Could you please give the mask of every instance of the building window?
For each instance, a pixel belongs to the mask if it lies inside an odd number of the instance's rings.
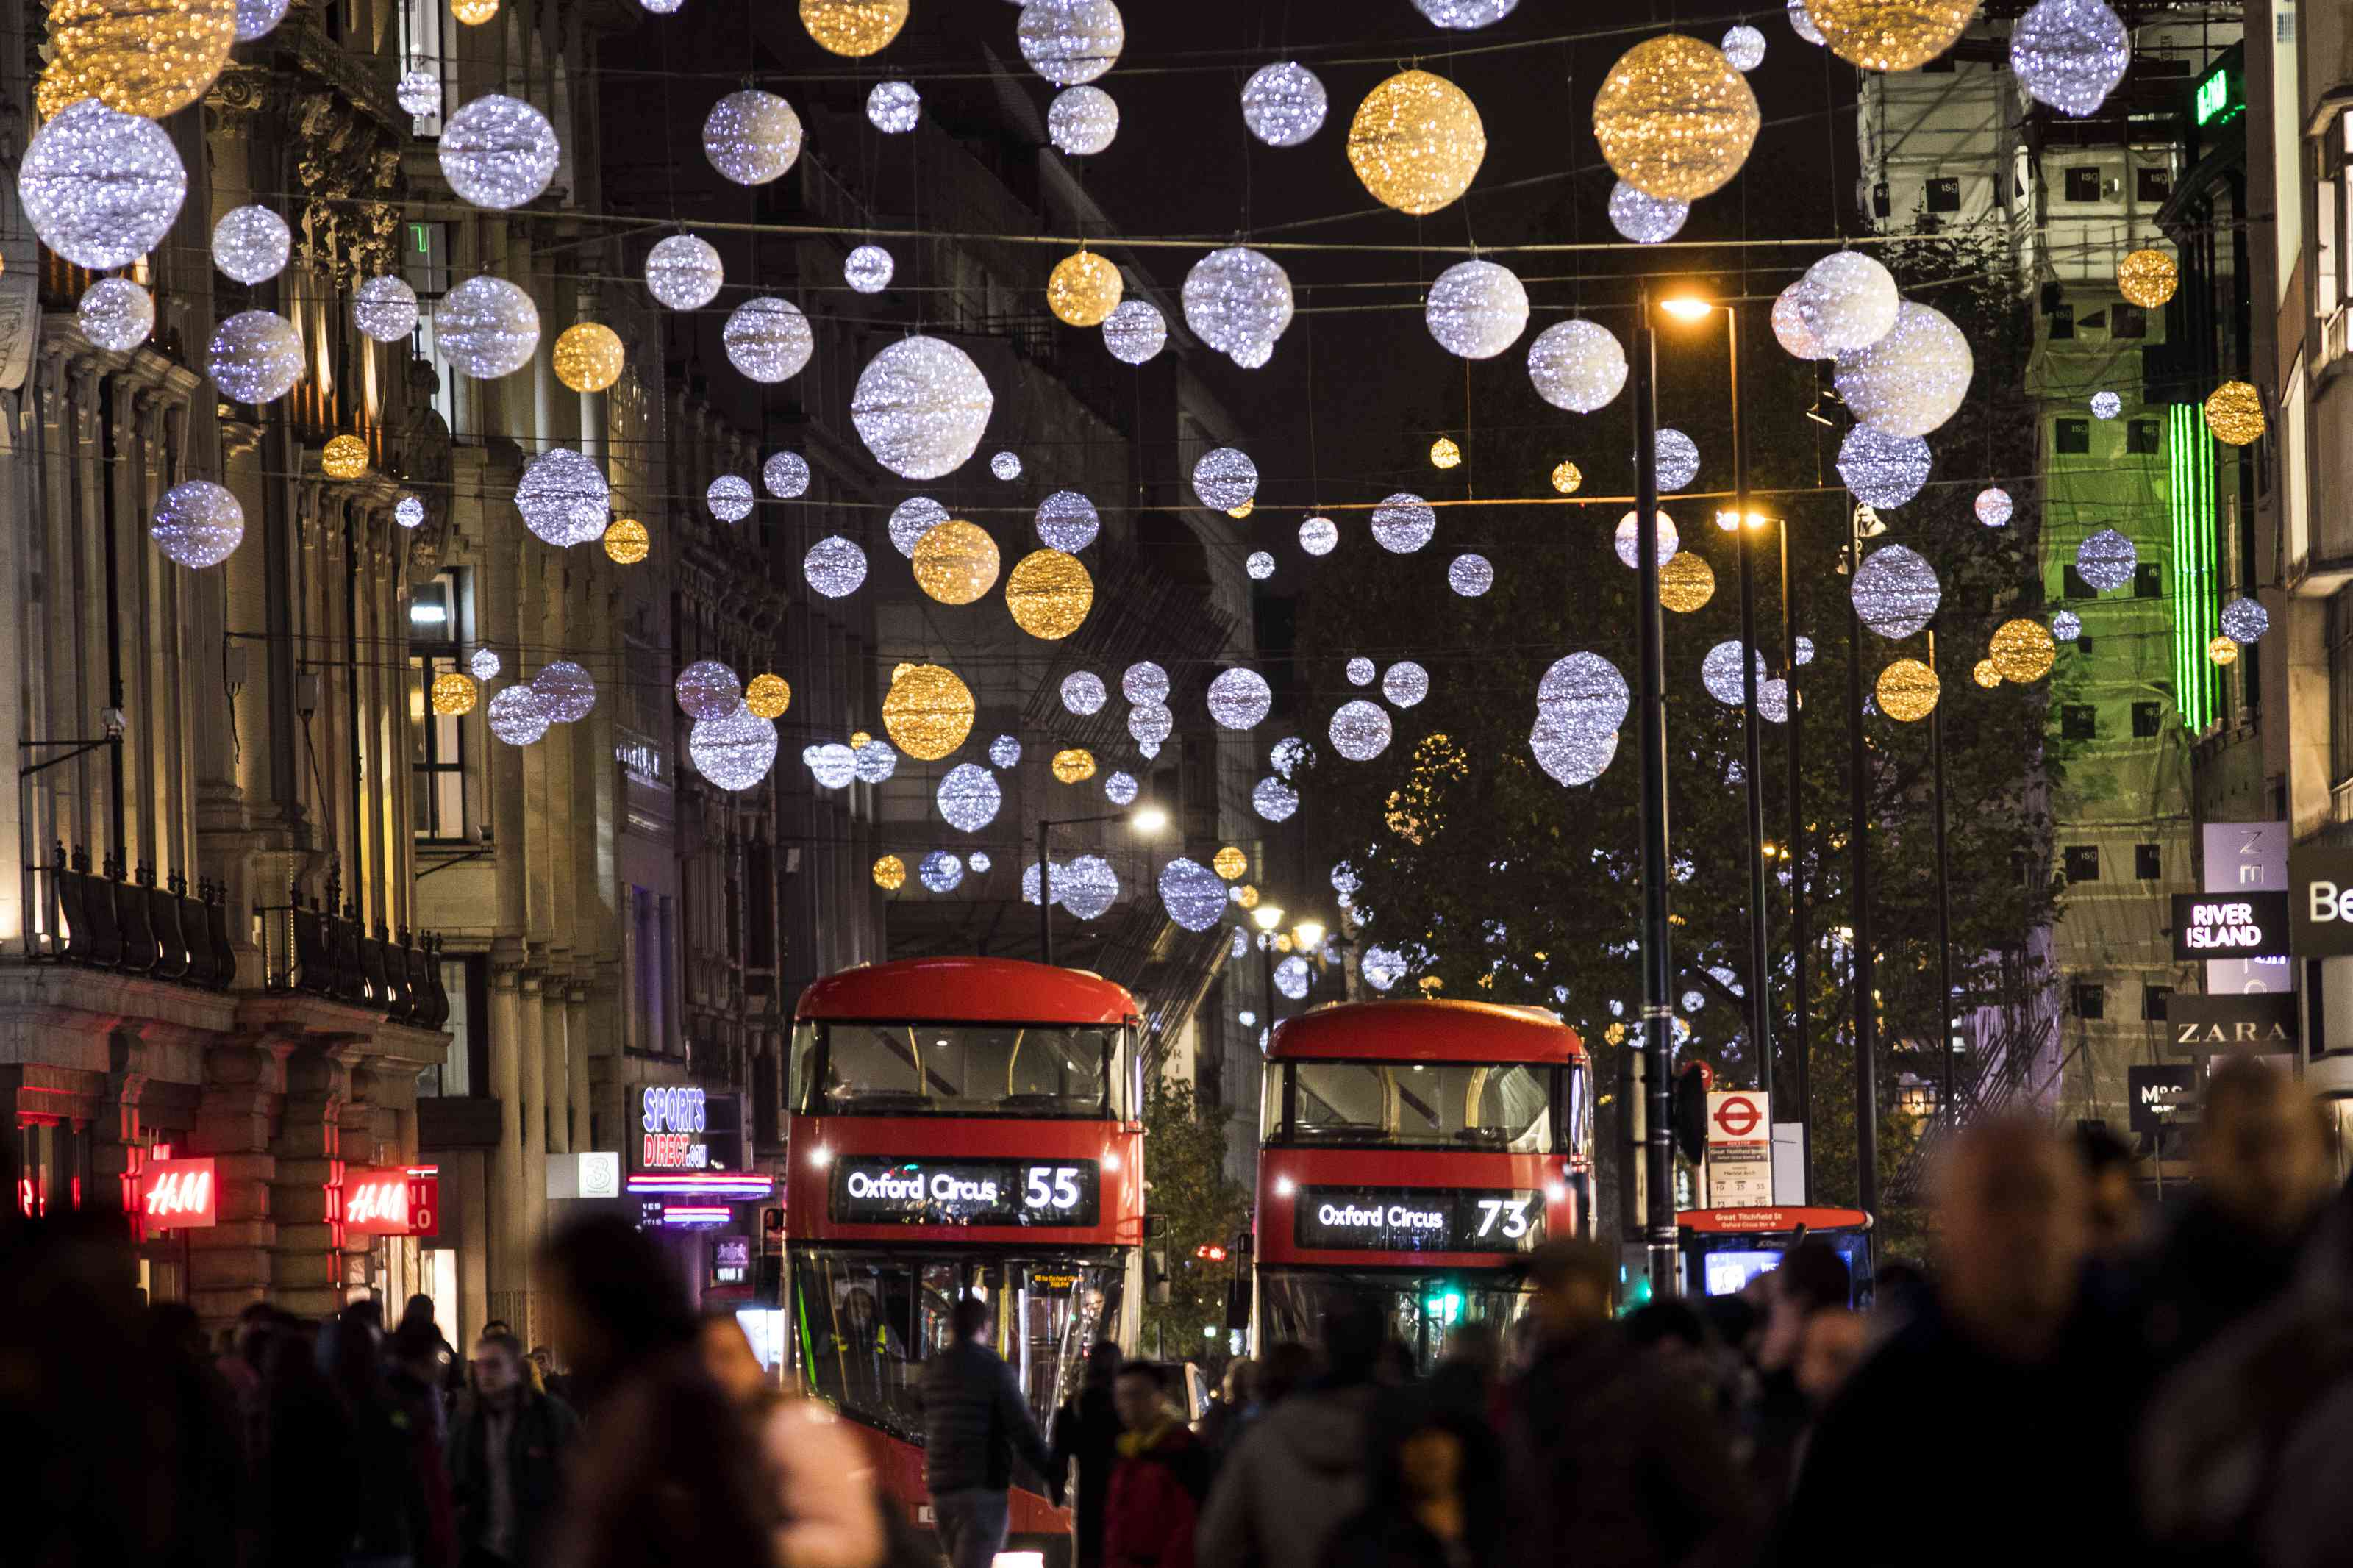
[[[2136,200],[2144,203],[2163,204],[2171,195],[2171,174],[2167,168],[2143,165],[2137,168],[2136,174]]]
[[[2090,421],[2083,418],[2059,418],[2054,423],[2054,451],[2060,455],[2088,455],[2090,451]]]
[[[2066,880],[2071,883],[2099,881],[2101,874],[2098,846],[2075,845],[2065,847],[2063,853],[2063,868]]]
[[[2071,1011],[2076,1017],[2090,1020],[2099,1020],[2105,1018],[2105,986],[2094,984],[2077,984],[2072,987]]]
[[[2144,984],[2141,1015],[2143,1021],[2162,1022],[2167,1019],[2169,999],[2174,988],[2170,986],[2153,984]]]
[[[2157,563],[2142,562],[2136,564],[2134,578],[2134,597],[2142,599],[2161,598],[2163,594],[2162,567]]]
[[[1873,216],[1880,218],[1886,218],[1892,216],[1892,195],[1889,184],[1883,181],[1873,184],[1872,194],[1872,201]]]
[[[2160,423],[2153,419],[2135,419],[2128,423],[2126,450],[2129,455],[2159,455],[2163,451]]]
[[[2066,704],[2062,707],[2062,737],[2070,740],[2091,740],[2096,738],[2096,707],[2087,704]]]
[[[2141,339],[2147,336],[2147,316],[2146,310],[2137,306],[2127,303],[2119,303],[2111,309],[2110,335],[2115,338]]]
[[[2075,335],[2075,321],[2072,305],[2061,303],[2052,307],[2047,313],[2049,321],[2048,337],[2052,341],[2072,340]]]
[[[640,1051],[659,1054],[668,1052],[670,1004],[670,955],[672,941],[671,900],[647,889],[630,888],[630,924],[627,934],[630,974],[628,1045]]]
[[[2135,874],[2138,880],[2158,880],[2162,877],[2160,846],[2154,844],[2139,844],[2135,847]]]
[[[2070,561],[2063,565],[2062,581],[2062,597],[2070,600],[2095,599],[2098,595],[2097,591],[2083,577],[2075,564]],[[2085,640],[2079,637],[2079,647],[2085,646]]]
[[[2065,168],[2063,172],[2064,200],[2070,203],[2094,203],[2101,200],[2101,174],[2098,166],[2077,165]]]
[[[1927,180],[1926,202],[1926,210],[1931,213],[1947,213],[1958,212],[1961,208],[1960,183],[1957,177],[1939,177]]]
[[[2153,738],[2159,733],[2161,705],[2155,701],[2136,701],[2132,706],[2132,717],[2133,733],[2136,738]]]
[[[465,773],[467,760],[467,726],[461,718],[435,712],[429,699],[436,679],[460,669],[459,652],[465,621],[470,618],[465,570],[449,567],[413,593],[410,607],[410,680],[411,752],[414,774],[411,831],[417,839],[456,843],[467,838]]]
[[[476,1093],[475,1074],[478,1056],[472,1033],[473,1010],[470,978],[482,963],[480,958],[442,959],[439,963],[440,979],[448,998],[449,1015],[444,1026],[450,1038],[445,1063],[427,1070],[417,1079],[417,1093],[423,1097],[466,1096]]]

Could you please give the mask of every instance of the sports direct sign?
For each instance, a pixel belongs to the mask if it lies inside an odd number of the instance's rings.
[[[641,1092],[641,1144],[639,1168],[644,1171],[703,1170],[711,1167],[711,1154],[707,1141],[708,1108],[705,1089],[690,1086],[646,1086]]]
[[[1769,1205],[1774,1202],[1771,1163],[1771,1135],[1768,1097],[1754,1090],[1710,1091],[1707,1097],[1708,1186],[1710,1207],[1724,1208]]]
[[[438,1231],[438,1175],[410,1173],[406,1168],[349,1169],[343,1183],[343,1225],[347,1232],[366,1235],[395,1236],[433,1236]]]

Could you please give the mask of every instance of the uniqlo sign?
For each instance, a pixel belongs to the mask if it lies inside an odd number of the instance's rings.
[[[211,1227],[216,1223],[215,1160],[209,1158],[149,1160],[140,1176],[140,1214],[148,1231],[179,1228]]]
[[[431,1236],[438,1233],[438,1176],[415,1174],[401,1167],[347,1170],[343,1184],[343,1223],[346,1231],[364,1235],[400,1236]]]

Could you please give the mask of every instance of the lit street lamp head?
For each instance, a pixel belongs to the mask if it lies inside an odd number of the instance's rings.
[[[1261,903],[1259,907],[1251,911],[1251,918],[1261,931],[1271,933],[1282,923],[1284,911],[1278,907]]]
[[[1301,921],[1293,930],[1294,940],[1300,948],[1312,951],[1320,947],[1325,933],[1325,926],[1320,921],[1310,919]]]
[[[1710,300],[1690,296],[1680,296],[1661,300],[1659,308],[1679,320],[1688,322],[1694,322],[1704,319],[1715,308]]]
[[[1146,805],[1137,809],[1129,819],[1133,831],[1146,837],[1157,835],[1167,826],[1169,819],[1166,810],[1156,805]]]

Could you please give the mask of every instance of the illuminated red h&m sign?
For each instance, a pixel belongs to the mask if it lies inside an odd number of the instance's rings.
[[[147,1230],[213,1226],[216,1223],[215,1160],[209,1158],[149,1160],[140,1178],[140,1210]]]
[[[404,1236],[432,1236],[438,1232],[438,1175],[413,1173],[403,1167],[347,1170],[343,1184],[343,1223],[346,1231],[364,1235]]]

